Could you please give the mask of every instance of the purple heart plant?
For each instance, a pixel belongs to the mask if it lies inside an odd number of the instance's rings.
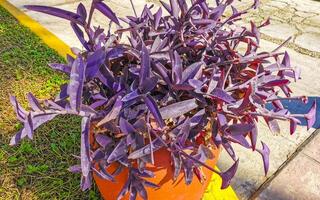
[[[143,199],[147,199],[144,186],[159,187],[142,177],[152,177],[153,173],[145,169],[146,163],[154,163],[154,152],[162,148],[168,149],[172,156],[172,165],[176,177],[181,171],[185,171],[185,184],[191,184],[194,170],[187,170],[202,167],[208,168],[222,177],[222,188],[226,188],[237,171],[239,160],[231,146],[236,143],[261,154],[266,174],[269,166],[269,148],[262,142],[262,149],[256,148],[258,130],[257,125],[259,119],[264,120],[273,132],[279,132],[278,120],[290,121],[290,134],[294,133],[301,115],[292,114],[282,105],[281,100],[286,99],[307,102],[307,97],[292,97],[289,82],[300,79],[299,69],[292,68],[288,52],[277,52],[285,43],[270,52],[258,52],[260,41],[259,29],[269,24],[269,20],[259,26],[252,22],[249,28],[236,24],[248,11],[258,7],[260,1],[254,0],[251,8],[240,11],[233,6],[233,0],[216,0],[215,6],[209,5],[206,0],[170,0],[170,3],[161,2],[163,7],[153,11],[153,5],[145,7],[139,16],[133,6],[134,16],[120,18],[101,0],[93,0],[89,13],[81,2],[75,13],[52,7],[29,5],[27,9],[67,19],[84,49],[72,48],[75,57],[67,55],[67,64],[50,63],[50,67],[68,75],[70,79],[68,84],[61,85],[61,90],[55,99],[45,100],[37,100],[30,92],[27,96],[31,107],[28,111],[21,107],[14,96],[10,97],[18,118],[25,126],[12,139],[10,144],[15,145],[24,138],[32,139],[34,132],[38,127],[60,115],[76,115],[82,117],[80,165],[70,167],[70,172],[82,172],[81,185],[82,190],[90,189],[93,173],[109,181],[114,181],[115,174],[110,174],[104,169],[116,162],[120,164],[118,171],[128,167],[131,174],[119,195],[119,199],[128,192],[137,192]],[[225,173],[216,171],[205,163],[210,156],[205,156],[212,145],[224,148],[235,162]],[[93,27],[91,22],[93,13],[99,11],[109,19],[109,30],[105,31],[100,27]],[[309,112],[303,116],[307,121],[308,129],[315,123],[315,102]],[[99,148],[92,148],[91,134]],[[200,136],[206,139],[201,145],[196,141]],[[273,104],[273,109],[267,109],[266,104]],[[116,27],[116,31],[111,32],[111,27]],[[100,165],[100,171],[93,166]],[[226,14],[226,9],[230,9],[230,14]]]

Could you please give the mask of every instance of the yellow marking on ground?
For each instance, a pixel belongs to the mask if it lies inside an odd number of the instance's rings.
[[[10,13],[23,25],[27,27],[43,40],[44,44],[45,43],[51,48],[57,51],[59,55],[60,55],[65,58],[67,54],[72,55],[74,54],[71,51],[69,46],[52,33],[45,28],[40,24],[27,15],[22,11],[7,1],[5,0],[0,0],[0,5],[3,7]]]
[[[214,173],[213,173],[210,184],[209,185],[204,195],[202,200],[238,200],[238,198],[231,186],[223,190],[219,187],[221,187],[222,180],[220,176],[218,174]],[[219,170],[216,166],[215,169],[219,171]]]

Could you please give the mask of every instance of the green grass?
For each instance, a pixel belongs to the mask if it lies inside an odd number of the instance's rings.
[[[28,29],[22,26],[6,11],[0,6],[0,199],[3,200],[23,199],[27,200],[38,199],[68,199],[72,200],[95,199],[100,199],[99,195],[95,187],[91,191],[85,192],[81,192],[79,188],[80,182],[80,175],[67,172],[69,166],[80,162],[72,155],[79,155],[80,145],[80,119],[75,117],[66,116],[60,117],[41,127],[37,130],[33,141],[24,141],[16,147],[11,147],[8,145],[10,138],[23,126],[15,119],[15,114],[9,102],[9,94],[14,94],[23,105],[28,106],[25,98],[26,92],[32,92],[39,98],[49,98],[54,96],[59,89],[59,85],[66,82],[66,77],[59,73],[53,71],[46,65],[51,62],[64,62],[63,58],[59,57],[56,52],[48,47],[35,35]]]

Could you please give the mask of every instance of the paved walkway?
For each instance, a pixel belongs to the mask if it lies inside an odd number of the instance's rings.
[[[261,158],[259,154],[236,147],[237,154],[241,158],[238,171],[232,185],[240,199],[320,199],[320,135],[313,129],[307,131],[305,127],[299,127],[295,135],[290,136],[289,131],[289,125],[286,123],[281,123],[282,131],[280,135],[272,135],[264,123],[259,123],[259,138],[268,144],[271,150],[270,161],[270,169],[267,177],[264,176]],[[302,67],[302,77],[304,78],[292,87],[296,95],[302,94],[312,97],[320,96],[320,74],[320,4],[319,0],[262,0],[262,5],[259,11],[252,12],[244,19],[248,21],[252,20],[257,22],[261,22],[271,16],[271,25],[261,30],[263,32],[261,45],[264,50],[271,50],[292,35],[293,39],[284,50],[288,51],[292,59],[292,65]],[[90,5],[91,0],[53,0],[49,1],[39,0],[9,0],[11,3],[20,8],[68,44],[67,45],[81,47],[68,23],[63,20],[52,17],[39,13],[31,12],[24,9],[21,5],[28,4],[50,5],[69,10],[75,10],[78,3],[81,2],[86,6]],[[132,14],[129,0],[105,0],[108,4],[120,16],[124,16]],[[226,169],[232,162],[224,151],[218,164],[221,169]],[[138,12],[142,10],[144,3],[154,3],[159,5],[158,0],[134,0]],[[240,7],[246,7],[251,4],[252,0],[244,0],[237,3]],[[93,19],[94,23],[102,22],[106,19],[101,15],[97,14]],[[290,107],[298,111],[300,105],[290,105]],[[320,99],[317,104],[320,106]]]

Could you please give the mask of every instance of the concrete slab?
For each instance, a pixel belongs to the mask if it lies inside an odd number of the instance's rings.
[[[312,158],[318,162],[320,163],[320,146],[319,148],[320,144],[320,131],[319,131],[313,140],[304,148],[303,153],[308,156]],[[320,171],[319,172],[320,174]]]
[[[279,199],[284,200],[312,200],[319,199],[320,195],[320,162],[313,159],[304,154],[303,151],[296,156],[278,175],[270,184],[256,199],[263,200]]]
[[[240,199],[249,199],[254,192],[266,181],[268,177],[272,176],[278,169],[287,159],[295,150],[297,146],[292,142],[285,138],[279,135],[273,135],[264,124],[260,123],[258,126],[259,132],[258,136],[260,140],[266,143],[269,147],[271,151],[270,156],[270,166],[268,175],[265,178],[264,174],[263,163],[260,154],[257,152],[252,152],[252,150],[248,150],[243,148],[238,145],[234,145],[234,149],[236,153],[240,160],[237,173],[233,180],[231,184]],[[218,163],[218,167],[222,170],[224,170],[231,166],[233,162],[224,150],[221,155],[221,158]],[[258,148],[261,148],[261,144],[258,144]]]
[[[320,52],[320,44],[319,40],[320,34],[319,29],[320,31],[320,2],[312,0],[282,0],[278,1],[274,0],[262,0],[262,5],[258,12],[251,12],[251,17],[244,19],[256,21],[256,22],[260,23],[266,19],[270,16],[271,18],[271,25],[261,29],[261,32],[269,37],[276,39],[284,40],[288,38],[289,36],[293,36],[293,43],[302,48],[311,51],[316,52]]]

